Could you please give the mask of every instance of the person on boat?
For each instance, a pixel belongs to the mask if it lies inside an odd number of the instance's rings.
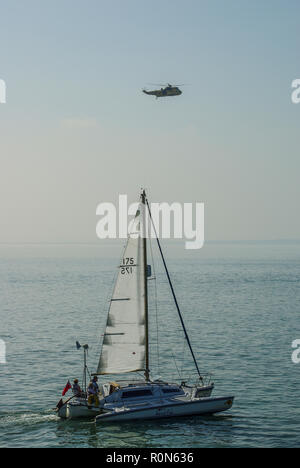
[[[88,406],[92,406],[94,403],[94,406],[98,407],[99,405],[99,398],[98,394],[99,392],[99,388],[97,382],[96,383],[96,384],[98,388],[98,392],[95,386],[94,380],[89,383],[89,384],[87,392],[88,394]]]
[[[94,386],[96,393],[99,394],[98,378],[97,376],[94,376],[92,382]]]
[[[110,382],[110,384],[109,395],[110,395],[115,392],[119,387],[120,389],[120,386],[115,382]]]
[[[72,389],[74,396],[79,397],[83,396],[82,395],[82,391],[79,385],[79,383],[78,379],[75,379],[74,382]]]

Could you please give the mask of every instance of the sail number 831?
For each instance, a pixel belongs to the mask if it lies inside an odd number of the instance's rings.
[[[128,274],[132,274],[133,272],[133,268],[135,265],[136,267],[135,262],[133,257],[125,257],[122,262],[121,269],[121,274],[125,275]]]

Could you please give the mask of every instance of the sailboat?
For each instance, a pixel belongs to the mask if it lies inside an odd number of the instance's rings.
[[[96,418],[96,422],[142,420],[217,413],[229,410],[232,406],[235,397],[231,396],[211,398],[214,385],[202,376],[189,338],[154,223],[145,190],[141,194],[139,206],[131,229],[120,265],[109,308],[107,320],[97,372],[93,375],[101,376],[122,375],[143,372],[144,378],[105,382],[100,386],[100,407],[89,406],[85,395],[79,398],[72,398],[68,401],[59,403],[58,414],[61,418],[74,419],[82,417]],[[152,380],[150,371],[149,320],[149,306],[148,281],[151,274],[147,259],[147,213],[154,230],[157,243],[180,322],[197,372],[197,382],[193,384],[183,381],[179,383],[169,382],[160,379]]]

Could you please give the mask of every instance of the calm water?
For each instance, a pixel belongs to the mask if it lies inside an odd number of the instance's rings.
[[[295,447],[300,445],[300,366],[291,362],[292,341],[300,338],[300,243],[245,243],[241,244],[210,244],[197,253],[186,252],[181,248],[172,246],[167,249],[168,262],[190,335],[203,372],[213,372],[216,386],[215,395],[234,394],[236,398],[234,408],[224,416],[190,418],[156,422],[106,425],[96,428],[94,422],[63,422],[57,419],[52,409],[56,404],[68,378],[81,377],[82,369],[81,353],[75,350],[76,339],[90,344],[89,366],[93,372],[97,363],[100,338],[106,318],[106,308],[120,251],[118,246],[103,249],[95,246],[0,246],[0,338],[7,343],[7,365],[0,365],[0,447],[255,447]],[[159,352],[156,337],[155,307],[151,305],[152,329],[152,368],[154,376],[173,376],[176,372],[173,354],[177,357],[176,364],[180,375],[191,374],[192,368],[161,267],[157,264],[158,294]],[[154,297],[154,282],[150,283],[150,296]]]

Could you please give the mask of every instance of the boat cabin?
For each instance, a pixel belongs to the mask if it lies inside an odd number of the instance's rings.
[[[185,393],[181,387],[175,384],[159,383],[147,383],[143,382],[127,383],[113,383],[102,384],[102,393],[106,403],[119,403],[121,404],[130,403],[134,401],[142,401],[154,399],[162,399],[178,396],[184,396]]]

